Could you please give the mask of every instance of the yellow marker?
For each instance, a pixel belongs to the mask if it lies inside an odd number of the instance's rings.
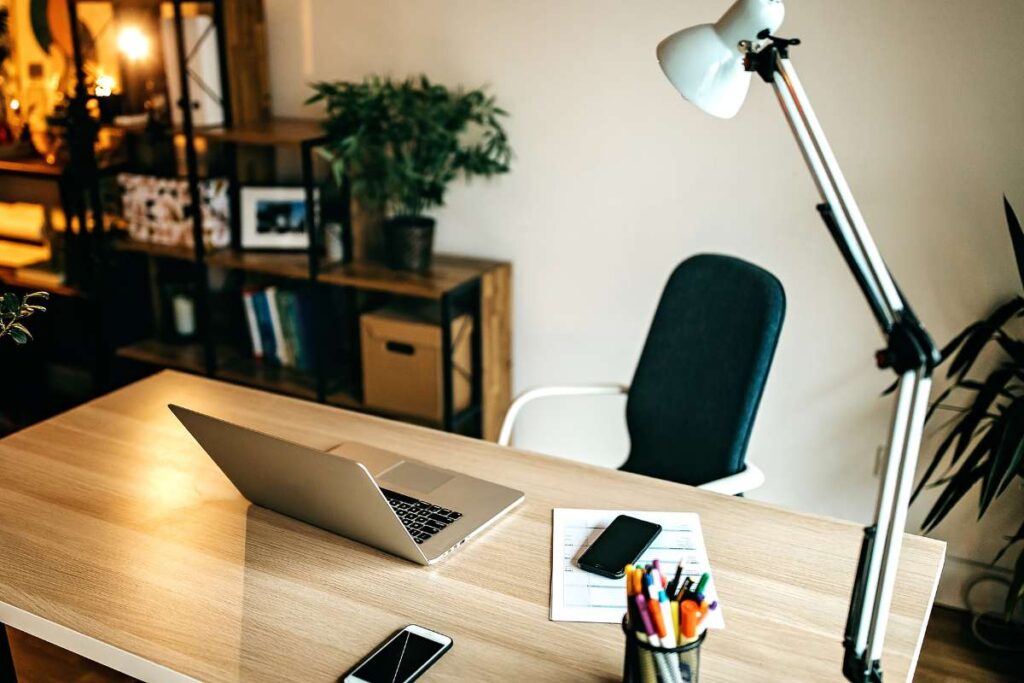
[[[634,596],[634,589],[633,576],[634,568],[632,564],[627,564],[624,571],[625,573],[625,579],[627,596]]]
[[[676,642],[679,641],[681,631],[680,626],[680,620],[679,603],[675,601],[671,601],[670,604],[673,626],[675,633]]]

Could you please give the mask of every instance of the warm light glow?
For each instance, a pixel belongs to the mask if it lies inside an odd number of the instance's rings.
[[[116,81],[112,76],[106,75],[101,75],[96,80],[95,95],[98,97],[107,97],[111,95],[116,85]]]
[[[129,60],[136,61],[144,59],[149,56],[150,48],[150,40],[139,28],[132,26],[126,26],[120,30],[117,40],[117,47]]]
[[[20,100],[14,97],[11,101],[9,107],[10,105],[11,110],[16,111],[20,110]]]

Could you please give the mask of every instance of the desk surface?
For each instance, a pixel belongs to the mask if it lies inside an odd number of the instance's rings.
[[[623,641],[618,626],[548,622],[552,507],[588,507],[692,511],[700,513],[728,628],[711,634],[703,648],[702,681],[839,680],[842,633],[862,530],[857,526],[619,472],[499,448],[495,445],[173,372],[163,372],[0,441],[0,621],[146,680],[333,681],[390,632],[412,622],[452,635],[456,647],[431,670],[430,680],[616,680],[621,674]],[[256,507],[244,500],[166,409],[171,401],[326,450],[348,439],[369,443],[453,469],[526,490],[526,503],[437,567],[423,568]],[[940,542],[909,535],[905,542],[884,657],[887,681],[910,679],[916,662],[945,549]]]

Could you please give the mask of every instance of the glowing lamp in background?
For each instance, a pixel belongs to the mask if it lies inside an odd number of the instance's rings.
[[[117,38],[117,46],[119,51],[130,61],[139,61],[145,59],[149,56],[151,47],[150,40],[138,27],[132,26],[125,26],[120,31]]]

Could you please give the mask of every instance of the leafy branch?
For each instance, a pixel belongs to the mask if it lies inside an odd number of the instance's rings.
[[[458,177],[488,177],[509,171],[512,153],[501,119],[508,116],[484,90],[452,90],[429,81],[426,76],[400,81],[373,75],[361,82],[320,82],[312,85],[315,93],[306,104],[322,102],[326,105],[327,120],[324,125],[329,140],[321,149],[338,183],[346,176],[350,179],[353,196],[368,210],[384,212],[388,216],[420,216],[431,207],[443,205],[447,187]]]
[[[47,309],[36,301],[46,301],[50,297],[47,292],[40,291],[27,294],[21,297],[13,293],[6,293],[0,296],[0,338],[8,336],[19,345],[26,343],[33,338],[28,329],[21,321],[37,313],[43,313]]]
[[[926,487],[942,487],[942,491],[925,518],[922,527],[926,532],[933,530],[975,485],[980,485],[979,519],[986,513],[993,501],[1003,494],[1015,479],[1024,479],[1024,340],[1014,334],[1024,316],[1024,297],[1017,296],[998,307],[987,317],[968,326],[941,350],[942,362],[949,362],[946,374],[951,383],[933,402],[928,414],[929,420],[941,404],[954,394],[969,400],[969,404],[954,421],[934,453],[913,495],[914,500]],[[1004,196],[1004,209],[1021,282],[1024,287],[1024,233],[1013,209]],[[1008,617],[1024,599],[1024,548],[1023,544],[1016,561],[1005,608]],[[970,373],[983,353],[997,363],[984,379],[974,379]],[[998,562],[1013,546],[1024,541],[1024,526],[1006,539],[1006,543],[992,562]]]

